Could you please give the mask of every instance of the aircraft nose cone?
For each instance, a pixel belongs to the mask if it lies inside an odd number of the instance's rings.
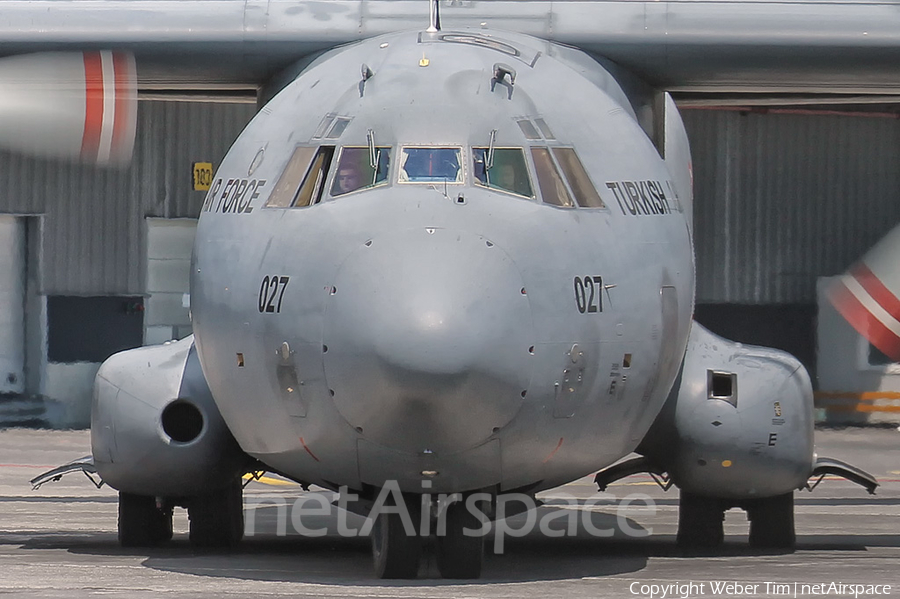
[[[344,418],[366,438],[384,446],[411,452],[450,452],[469,448],[488,438],[498,428],[509,422],[520,408],[530,379],[533,326],[528,297],[520,273],[510,258],[500,247],[477,235],[440,229],[417,229],[375,238],[362,246],[347,259],[338,272],[328,302],[324,335],[326,380],[334,393],[333,402]]]

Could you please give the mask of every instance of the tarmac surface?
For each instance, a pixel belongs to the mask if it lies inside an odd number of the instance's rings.
[[[726,513],[726,545],[715,553],[691,554],[675,546],[678,490],[663,491],[648,477],[633,476],[598,494],[589,477],[539,495],[546,505],[530,513],[508,519],[505,535],[489,537],[489,547],[480,581],[445,581],[439,578],[433,555],[427,554],[416,581],[383,581],[373,578],[369,538],[337,534],[338,525],[358,530],[366,520],[333,508],[317,516],[316,496],[273,476],[249,483],[245,490],[246,539],[238,549],[230,552],[195,551],[188,544],[186,512],[176,511],[174,541],[155,549],[121,549],[116,541],[117,493],[106,486],[97,489],[79,472],[33,491],[27,481],[44,471],[91,452],[88,431],[0,430],[0,595],[28,597],[293,597],[461,598],[508,597],[880,597],[900,594],[900,432],[895,429],[817,430],[817,453],[852,463],[874,474],[882,484],[875,496],[848,482],[829,478],[811,493],[799,490],[795,496],[798,545],[794,553],[752,550],[747,544],[748,524],[744,513],[736,509]],[[314,537],[298,534],[297,525],[311,530],[327,528],[327,535]],[[531,517],[533,531],[519,536]]]

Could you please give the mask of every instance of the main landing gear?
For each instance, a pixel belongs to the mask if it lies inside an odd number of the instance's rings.
[[[373,558],[376,576],[383,579],[408,579],[417,577],[424,546],[431,537],[430,530],[434,530],[434,548],[438,569],[442,577],[448,579],[474,579],[480,576],[484,553],[484,536],[472,532],[481,530],[482,524],[477,516],[469,511],[463,501],[452,502],[445,506],[439,506],[435,514],[429,509],[423,525],[423,503],[421,495],[403,493],[401,506],[395,501],[388,505],[376,515],[371,534]]]
[[[711,549],[721,546],[724,540],[723,524],[725,511],[732,507],[740,507],[746,510],[750,524],[749,542],[752,547],[763,549],[773,549],[792,550],[795,545],[794,509],[793,492],[767,498],[736,501],[698,495],[682,491],[680,497],[677,542],[681,546],[700,549]]]
[[[677,540],[678,545],[693,548],[712,548],[720,546],[724,540],[724,516],[726,508],[719,499],[681,491],[680,495]]]
[[[776,549],[794,549],[796,540],[794,521],[794,493],[790,492],[785,494],[763,499],[759,499],[746,502],[745,506],[750,524],[749,542],[752,547]]]
[[[190,498],[187,504],[190,527],[189,539],[194,547],[227,548],[237,545],[243,538],[244,520],[241,479],[237,479],[224,488],[211,493]]]
[[[121,547],[152,547],[163,543],[171,539],[173,534],[172,521],[172,508],[165,505],[158,505],[156,498],[152,497],[120,492],[118,507],[118,539]]]
[[[794,516],[794,493],[790,492],[770,497],[737,499],[721,498],[691,493],[682,490],[680,494],[677,542],[680,546],[698,549],[711,549],[721,546],[724,540],[723,524],[725,511],[735,506],[744,509],[750,522],[749,542],[751,546],[763,549],[792,550],[796,543]],[[613,482],[634,474],[647,472],[665,491],[672,487],[673,481],[665,470],[648,458],[644,456],[628,459],[601,470],[594,478],[601,493]],[[812,492],[827,475],[840,476],[865,488],[872,495],[880,484],[872,475],[849,464],[828,457],[817,457],[809,478],[818,478],[812,485],[807,483],[806,488]]]
[[[154,497],[120,492],[118,514],[118,540],[123,547],[153,547],[169,541],[173,536],[172,513],[175,505],[187,507],[190,524],[190,542],[195,547],[218,548],[232,547],[242,540],[244,523],[241,480],[237,479],[224,488],[203,495],[176,499],[158,499]]]

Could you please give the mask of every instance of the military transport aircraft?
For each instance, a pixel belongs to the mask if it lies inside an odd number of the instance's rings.
[[[893,93],[900,83],[900,8],[889,2],[667,1],[473,1],[426,5],[423,1],[351,0],[139,1],[73,2],[5,2],[0,52],[12,56],[42,50],[57,53],[5,58],[13,73],[32,72],[37,83],[73,81],[74,96],[45,100],[70,107],[71,144],[50,144],[52,151],[102,162],[127,159],[133,129],[134,91],[258,95],[260,108],[219,167],[200,214],[192,265],[191,296],[194,336],[175,343],[126,351],[110,358],[97,374],[92,419],[92,458],[69,467],[95,469],[119,494],[119,539],[124,546],[156,545],[172,537],[172,507],[187,507],[193,544],[230,546],[242,537],[241,474],[264,468],[300,482],[355,494],[363,510],[390,484],[396,507],[420,515],[426,493],[458,493],[443,507],[446,531],[435,539],[439,569],[446,578],[474,578],[481,572],[483,539],[466,534],[503,494],[539,492],[596,471],[600,487],[635,472],[663,475],[680,489],[679,543],[711,547],[722,542],[724,509],[737,506],[749,511],[751,544],[787,548],[794,544],[793,495],[812,475],[841,474],[873,490],[877,483],[862,470],[814,454],[811,384],[801,363],[781,351],[732,343],[693,323],[694,273],[691,234],[691,161],[685,129],[668,90],[699,93]],[[423,537],[405,528],[399,509],[377,514],[372,536],[376,573],[385,579],[416,576]],[[12,120],[53,139],[40,118]],[[483,492],[491,499],[474,511],[466,499]]]

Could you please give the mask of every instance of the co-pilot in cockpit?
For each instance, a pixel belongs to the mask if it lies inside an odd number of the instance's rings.
[[[375,148],[375,159],[373,167],[370,149],[365,147],[344,147],[341,151],[337,172],[334,177],[331,189],[331,195],[335,197],[359,190],[374,187],[387,181],[390,164],[390,148],[386,147]]]

